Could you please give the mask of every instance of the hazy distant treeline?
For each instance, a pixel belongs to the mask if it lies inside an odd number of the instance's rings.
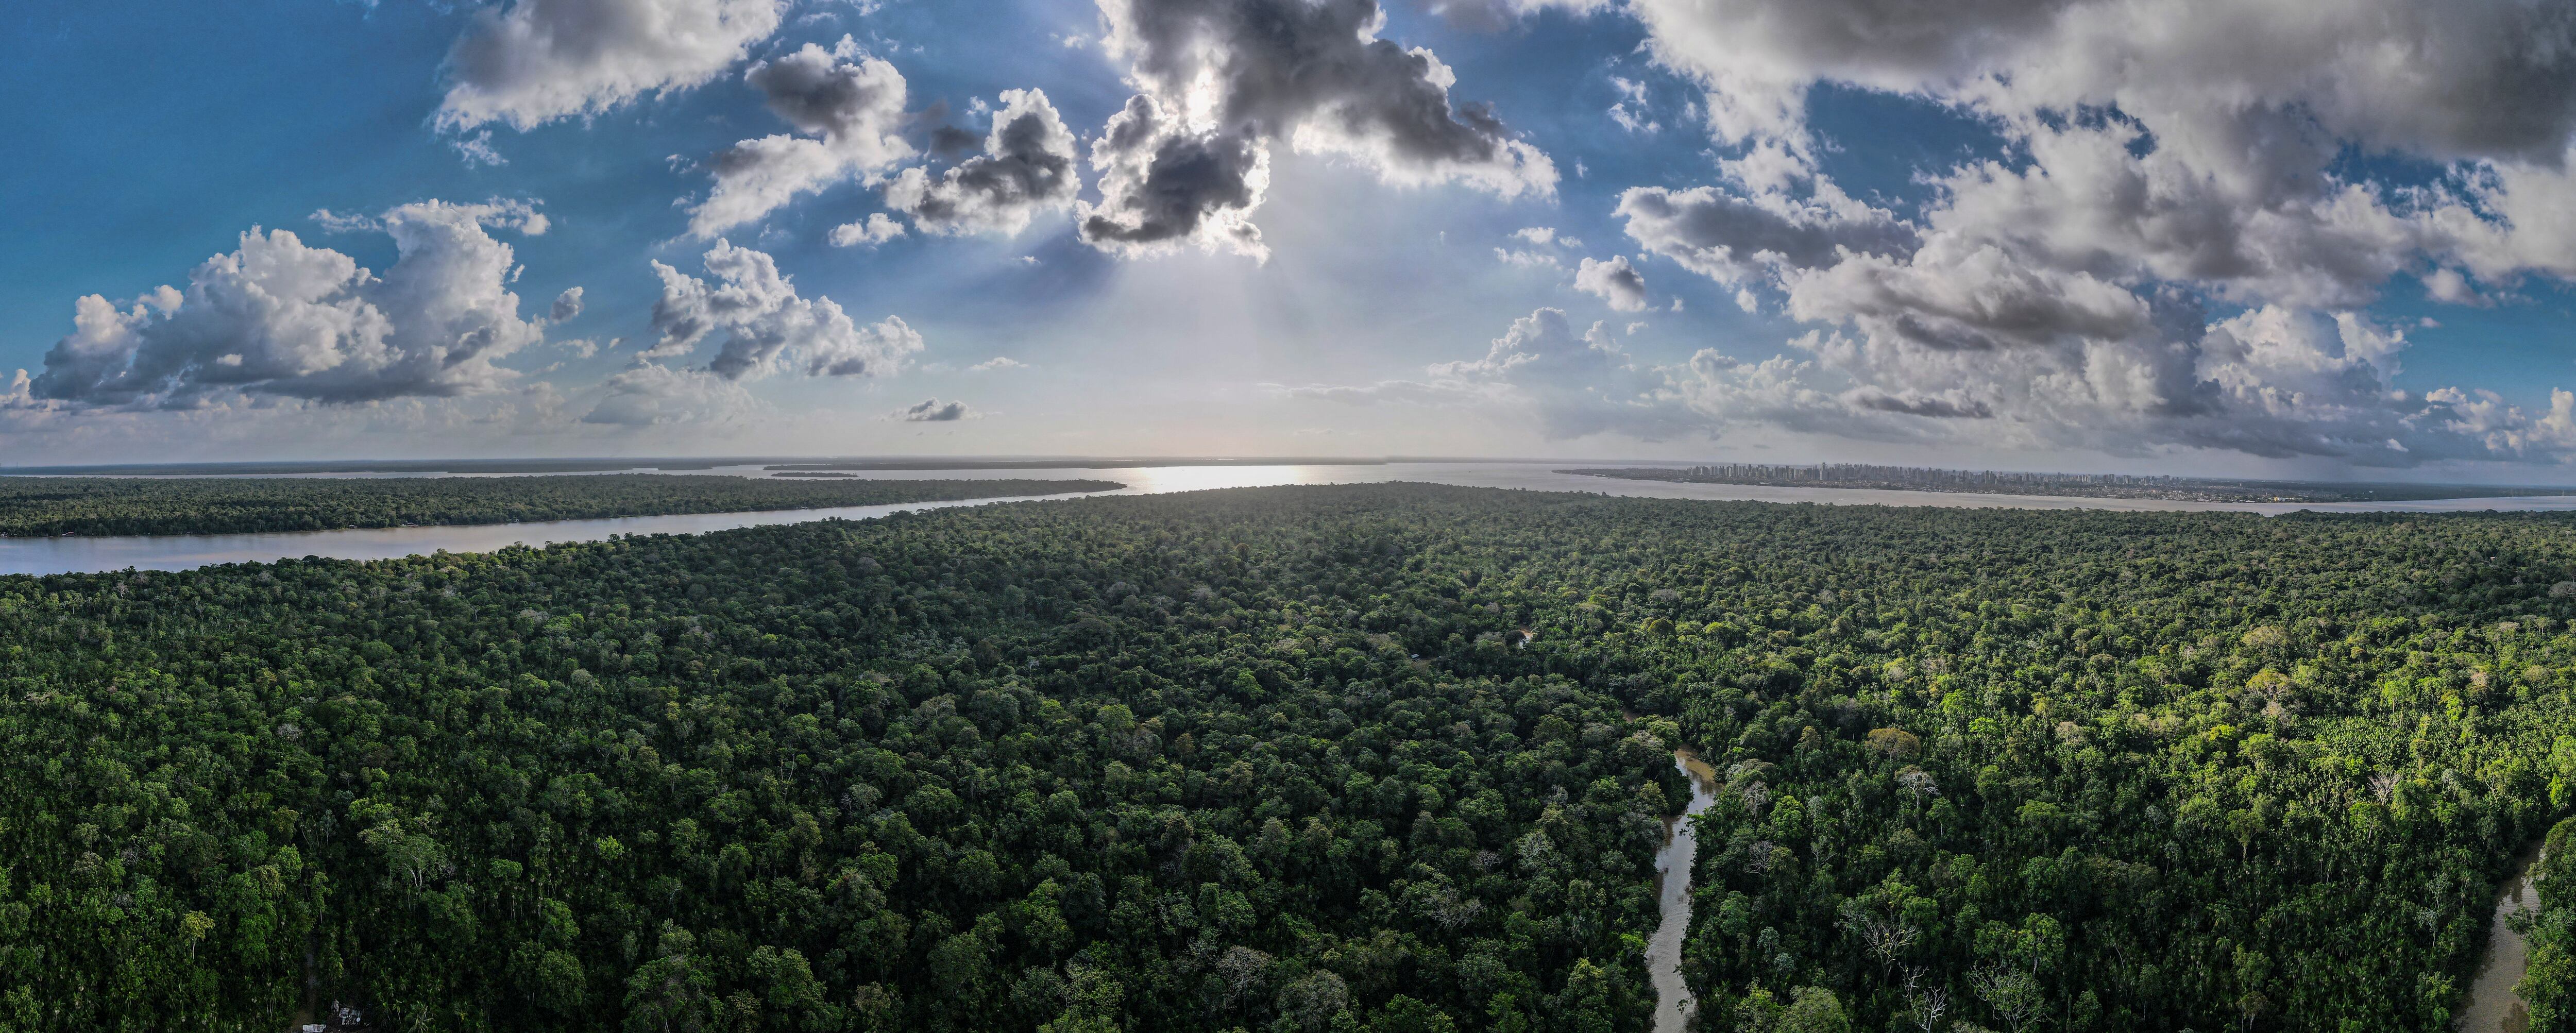
[[[473,478],[332,479],[0,477],[0,536],[250,533],[446,524],[472,524],[856,506],[1117,490],[1121,484],[1092,480],[908,480],[788,481],[721,476],[607,474]]]
[[[1886,465],[1885,464],[1719,464],[1698,466],[1567,469],[1556,472],[1634,480],[1789,487],[1816,487],[2238,503],[2261,502],[2378,502],[2576,494],[2576,488],[2230,480],[2153,475],[2083,474],[1966,470]]]
[[[1116,497],[378,562],[300,562],[0,581],[0,1030],[276,1030],[310,994],[358,1003],[381,1030],[1465,1033],[1643,1031],[1653,1003],[1642,943],[1657,921],[1653,851],[1686,793],[1666,750],[1691,745],[1719,772],[1717,800],[1700,823],[1684,969],[1706,1029],[1732,1033],[2257,1031],[2408,1033],[2449,1028],[2490,922],[2496,877],[2576,804],[2576,522],[2560,516],[2322,517],[1806,507],[1632,499],[1393,484]],[[2568,909],[2552,907],[2534,955],[2534,1029],[2564,1028]]]

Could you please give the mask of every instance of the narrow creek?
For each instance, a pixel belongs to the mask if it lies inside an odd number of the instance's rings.
[[[1682,816],[1667,819],[1665,841],[1656,856],[1660,922],[1648,944],[1645,958],[1658,1001],[1653,1033],[1681,1033],[1688,1028],[1696,1005],[1685,984],[1680,969],[1681,953],[1691,918],[1691,879],[1696,850],[1695,830],[1689,819],[1706,811],[1716,801],[1716,772],[1687,748],[1674,751],[1674,764],[1688,777],[1692,796]]]
[[[2514,986],[2524,973],[2528,963],[2527,937],[2511,928],[2508,921],[2515,913],[2536,911],[2539,903],[2532,874],[2545,853],[2537,849],[2525,855],[2511,878],[2505,883],[2493,916],[2483,960],[2454,1027],[2461,1033],[2525,1033],[2530,1024],[2526,1005],[2514,992]]]

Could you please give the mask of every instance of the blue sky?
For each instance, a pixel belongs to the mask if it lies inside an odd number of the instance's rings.
[[[2054,1],[1931,56],[1833,34],[1828,3],[1495,0],[1443,10],[1397,1],[1373,38],[1429,52],[1454,80],[1381,50],[1367,67],[1449,106],[1415,122],[1338,66],[1300,68],[1229,32],[1260,17],[1313,11],[1340,46],[1365,0],[1159,0],[951,5],[912,0],[504,0],[496,5],[272,0],[228,5],[30,4],[6,28],[0,119],[19,156],[0,173],[9,264],[0,280],[0,368],[31,375],[0,407],[11,462],[479,454],[1455,454],[1898,461],[2004,467],[2561,481],[2576,435],[2567,247],[2545,239],[2568,197],[2568,59],[2506,42],[2562,30],[2483,3],[2425,46],[2415,93],[2339,62],[2379,24],[2433,12],[2398,0],[2339,0],[2272,26],[2281,73],[2213,84],[2191,51],[2122,52],[2111,80],[2040,73],[2097,63],[2107,42],[2069,29],[2104,5]],[[882,61],[901,90],[842,113],[866,138],[805,131],[811,153],[877,154],[717,235],[791,280],[688,342],[668,276],[724,287],[690,221],[736,142],[799,134],[750,70],[799,61],[859,83]],[[1266,156],[1269,178],[1250,206],[1196,197],[1208,225],[1257,224],[1264,258],[1203,230],[1129,246],[1083,229],[1088,216],[1137,224],[1153,192],[1113,196],[1099,142],[1131,97],[1189,109],[1188,74],[1235,91],[1146,146],[1237,147]],[[290,316],[214,313],[228,281],[194,284],[198,263],[239,250],[252,227],[287,231],[377,274],[314,303],[382,315],[396,357],[466,326],[488,350],[358,374],[360,343],[316,344]],[[540,85],[580,109],[470,108],[465,48],[513,23],[733,16],[735,37],[680,55],[643,37],[553,41],[645,78],[639,92],[566,64]],[[1069,179],[1044,198],[944,194],[1005,223],[949,223],[891,185],[912,168],[930,184],[977,157],[1008,90],[1039,90]],[[452,305],[402,285],[394,235],[408,225],[468,257],[505,245],[514,274],[433,278]],[[2473,135],[2440,106],[2460,97],[2524,112]],[[831,231],[875,216],[908,230],[881,243],[835,247]],[[113,333],[75,327],[76,300],[96,294],[119,313]],[[2292,142],[2251,157],[2206,142],[2282,137]],[[461,305],[491,324],[414,325]],[[549,302],[579,287],[579,315],[548,321]],[[1842,18],[1911,18],[1856,0]],[[972,134],[964,149],[935,147],[939,125]],[[166,283],[186,301],[136,307]],[[2498,81],[2545,97],[2479,96]],[[1983,7],[1943,13],[1968,34]]]

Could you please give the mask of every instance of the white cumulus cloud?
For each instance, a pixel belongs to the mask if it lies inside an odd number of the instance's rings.
[[[1622,254],[1605,261],[1583,258],[1576,273],[1575,284],[1578,289],[1599,297],[1614,311],[1634,313],[1647,309],[1647,294],[1643,277]]]
[[[656,261],[652,264],[664,287],[651,313],[658,340],[638,361],[688,354],[719,330],[726,336],[717,354],[705,369],[726,381],[760,378],[792,367],[814,376],[891,376],[924,347],[922,337],[896,316],[862,328],[830,297],[803,298],[770,255],[719,239],[702,259],[715,282],[708,282]]]
[[[905,235],[906,231],[902,225],[881,213],[870,213],[867,219],[834,227],[828,236],[829,243],[836,247],[875,246]]]
[[[496,121],[524,131],[557,119],[601,114],[646,94],[685,89],[711,81],[779,27],[785,0],[512,0],[477,10],[446,58],[447,90],[436,117],[442,129],[465,130]]]
[[[191,271],[185,291],[164,285],[123,308],[96,294],[78,299],[74,332],[55,343],[29,388],[32,398],[81,407],[191,408],[238,395],[268,395],[331,403],[355,403],[410,396],[449,397],[493,391],[515,375],[494,362],[543,339],[543,322],[523,319],[508,284],[516,270],[512,248],[490,236],[488,228],[543,232],[545,219],[525,202],[458,204],[433,200],[397,207],[374,219],[345,221],[344,229],[374,228],[394,237],[398,259],[379,276],[334,249],[309,246],[291,231],[253,229],[241,235],[236,250],[209,258]]]
[[[763,93],[768,108],[801,135],[774,135],[742,141],[712,157],[708,164],[715,182],[707,197],[691,210],[690,232],[702,238],[760,219],[797,198],[857,178],[873,183],[884,170],[915,155],[913,147],[899,136],[907,93],[907,82],[893,64],[861,52],[847,35],[832,52],[810,43],[778,59],[754,63],[744,78]]]
[[[2177,0],[2149,5],[2119,0],[1634,0],[1654,58],[1703,86],[1708,129],[1729,151],[1718,184],[1629,189],[1617,209],[1637,243],[1737,290],[1747,312],[1760,308],[1757,286],[1781,292],[1788,316],[1818,328],[1794,341],[1803,380],[1838,399],[1857,434],[1909,433],[2128,453],[2197,448],[2399,465],[2446,459],[2556,460],[2570,455],[2551,419],[2470,389],[2445,388],[2410,397],[2391,386],[2404,336],[2360,314],[2395,276],[2419,276],[2435,301],[2489,305],[2525,276],[2576,279],[2576,24],[2568,6],[2497,0]],[[1996,133],[2000,157],[1914,170],[1932,196],[1912,218],[1848,197],[1817,165],[1825,149],[1807,126],[1807,96],[1823,85],[1885,93],[1966,115]],[[2383,155],[2437,174],[2404,182],[2378,180],[2386,167],[2343,162],[2348,154]]]

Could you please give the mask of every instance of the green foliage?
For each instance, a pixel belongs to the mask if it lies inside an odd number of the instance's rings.
[[[1671,707],[1724,783],[1701,827],[1685,972],[1707,1011],[1755,1028],[1802,985],[1832,989],[1858,1029],[1939,1029],[1954,1021],[2005,1030],[2419,1030],[2445,1027],[2486,929],[2496,878],[2554,816],[2552,744],[2569,731],[2565,675],[2576,657],[2566,601],[2549,593],[2576,558],[2563,517],[2380,517],[1997,514],[1798,509],[1754,519],[1711,517],[1702,536],[1622,534],[1623,561],[1581,591],[1623,620],[1666,611],[1680,624],[1750,628],[1744,647],[1714,635],[1627,643],[1616,657],[1649,705]]]
[[[704,475],[601,474],[589,475],[359,479],[0,477],[0,536],[115,535],[247,533],[448,524],[473,524],[874,505],[1117,490],[1116,483],[1090,480],[856,480],[820,482]]]
[[[1634,941],[1655,923],[1651,859],[1666,809],[1662,754],[1613,749],[1643,729],[1580,673],[1493,643],[1512,622],[1435,560],[1430,511],[1387,524],[1325,492],[1286,508],[1265,496],[1211,495],[1084,509],[1048,504],[365,564],[314,561],[157,573],[0,580],[0,872],[0,982],[40,1003],[9,1029],[277,1028],[304,999],[306,979],[390,1029],[875,1030],[1307,1030],[1638,1029],[1652,1003]]]
[[[2515,987],[2516,994],[2528,1004],[2531,1033],[2569,1033],[2576,1030],[2576,817],[2560,822],[2548,833],[2539,856],[2529,873],[2540,904],[2527,932],[2528,963],[2523,977]],[[2576,767],[2576,738],[2560,737],[2551,753],[2553,784]]]
[[[2576,780],[2567,702],[2572,524],[2556,516],[2328,517],[1950,511],[1712,504],[1382,485],[1083,500],[370,563],[303,562],[0,582],[0,1028],[273,1030],[313,991],[361,1003],[377,1028],[483,1030],[1617,1031],[1646,1028],[1652,1004],[1638,946],[1656,921],[1651,854],[1688,791],[1664,750],[1692,744],[1722,780],[1704,818],[1684,966],[1706,1028],[1761,1030],[2422,1030],[2445,1026],[2504,870],[2562,811],[2550,787]]]

